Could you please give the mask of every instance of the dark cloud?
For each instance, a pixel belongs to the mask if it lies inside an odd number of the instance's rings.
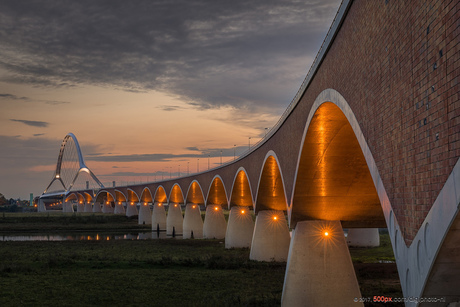
[[[170,105],[161,105],[163,106],[159,106],[158,108],[164,111],[175,111],[179,110],[184,109],[184,108],[180,106]]]
[[[37,127],[48,127],[49,123],[41,121],[22,120],[19,119],[10,119],[10,121],[18,122],[23,123],[30,126]]]
[[[89,154],[85,156],[85,161],[117,162],[162,162],[174,160],[179,159],[187,160],[188,159],[205,158],[209,156],[212,157],[220,157],[221,155],[224,157],[231,157],[235,155],[233,154],[239,155],[248,150],[248,146],[236,146],[228,148],[209,148],[199,149],[195,147],[187,147],[186,149],[197,152],[199,153],[177,154],[173,154],[169,153],[163,154],[143,154],[121,155],[91,155]]]
[[[43,133],[38,133],[40,134],[33,134],[34,137],[42,136],[46,134]]]
[[[198,108],[205,109],[225,106],[250,107],[255,111],[260,107],[276,109],[276,113],[287,106],[299,87],[315,55],[338,8],[340,0],[282,1],[249,1],[245,0],[225,1],[196,0],[152,1],[93,1],[89,0],[75,1],[66,0],[26,1],[5,0],[0,2],[0,67],[8,72],[2,77],[2,81],[45,86],[72,86],[80,84],[88,84],[114,87],[136,92],[158,90],[172,94]],[[174,111],[174,107],[170,106],[167,110]]]
[[[44,102],[45,104],[56,105],[63,104],[67,104],[71,102],[59,101],[40,100],[39,100],[28,98],[30,97],[21,97],[11,94],[0,94],[0,98],[5,99],[14,100],[31,101]]]

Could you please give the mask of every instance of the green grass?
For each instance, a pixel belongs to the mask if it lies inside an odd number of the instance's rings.
[[[0,242],[0,301],[2,306],[178,306],[280,306],[286,263],[249,261],[249,249],[224,249],[224,240],[196,240],[166,239],[160,240],[75,241],[54,242],[50,241]],[[120,215],[86,213],[70,214],[48,212],[30,214],[10,213],[0,214],[0,233],[37,232],[52,232],[63,233],[77,231],[121,231],[129,229],[141,231],[151,227],[137,224],[137,220]],[[395,261],[388,234],[381,234],[381,246],[374,248],[350,248],[350,252],[361,291],[363,297],[383,296],[402,297],[396,265],[392,263],[378,263],[384,261]],[[365,306],[379,306],[369,304]]]
[[[83,305],[92,306],[105,305],[128,306],[132,305],[171,306],[214,306],[218,304],[224,306],[242,305],[255,306],[276,306],[280,303],[285,267],[285,263],[268,263],[249,261],[249,249],[225,250],[222,241],[214,240],[157,240],[135,241],[75,241],[53,242],[2,242],[0,250],[0,259],[5,259],[0,266],[0,300],[3,306],[34,305],[57,305],[62,306]]]

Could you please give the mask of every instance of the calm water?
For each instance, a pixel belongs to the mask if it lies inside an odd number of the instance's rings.
[[[25,235],[23,234],[0,234],[0,241],[64,241],[68,240],[73,241],[79,240],[88,241],[92,240],[97,241],[120,240],[134,240],[157,239],[161,239],[172,238],[171,236],[167,236],[164,231],[158,233],[156,232],[145,232],[113,233],[102,232],[84,233],[61,234],[57,233],[47,234],[35,234],[33,233]],[[176,238],[182,238],[182,236],[176,236]]]

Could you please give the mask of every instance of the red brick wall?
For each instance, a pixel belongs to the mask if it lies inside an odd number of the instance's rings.
[[[460,156],[460,76],[460,1],[402,1],[390,0],[374,1],[361,0],[353,2],[341,28],[318,72],[302,100],[307,109],[323,89],[332,88],[341,93],[350,105],[355,114],[374,157],[395,214],[407,243],[411,242]]]

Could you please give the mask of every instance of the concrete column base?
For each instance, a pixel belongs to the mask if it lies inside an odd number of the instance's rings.
[[[248,207],[243,207],[233,206],[230,211],[228,222],[225,239],[225,248],[229,249],[232,248],[244,248],[251,247],[251,244],[254,231],[254,222],[252,216]]]
[[[44,201],[41,199],[39,199],[38,204],[37,211],[40,212],[46,212],[46,207]]]
[[[64,213],[68,213],[70,212],[69,209],[70,211],[69,207],[69,203],[67,202],[63,202],[62,205],[62,212]]]
[[[113,213],[114,211],[110,203],[108,204],[106,203],[102,205],[102,212],[105,213]]]
[[[90,203],[85,203],[84,206],[84,212],[92,212],[92,204]]]
[[[115,205],[114,212],[114,214],[126,214],[124,206],[125,203],[119,202],[118,201]]]
[[[221,239],[225,238],[226,233],[227,225],[223,212],[221,205],[209,205],[206,209],[206,213],[203,228],[203,237],[211,239]]]
[[[77,213],[80,213],[84,212],[84,206],[86,206],[82,203],[78,203],[77,206]]]
[[[349,228],[346,241],[348,246],[359,247],[378,247],[380,244],[380,239],[379,232],[378,228]]]
[[[153,206],[152,218],[151,220],[152,226],[152,230],[155,231],[159,230],[162,231],[166,230],[166,214],[164,205],[161,203],[155,203]]]
[[[183,225],[183,238],[186,239],[190,238],[201,239],[203,238],[203,221],[201,217],[201,213],[199,205],[191,204],[187,204],[185,211]]]
[[[258,213],[256,219],[250,254],[250,259],[260,261],[286,261],[288,257],[290,238],[289,229],[283,211],[267,210],[263,210]]]
[[[183,223],[182,210],[180,204],[169,204],[168,212],[167,217],[166,223],[167,225],[166,230],[166,234],[169,235],[182,235],[183,231]]]
[[[126,212],[126,216],[128,217],[135,216],[139,215],[137,207],[135,203],[133,202],[129,203],[127,203]]]
[[[303,221],[297,223],[295,230],[293,231],[286,271],[282,297],[282,306],[363,306],[363,303],[355,302],[355,297],[360,299],[361,295],[351,259],[340,222],[341,221]]]
[[[101,204],[99,203],[94,203],[93,205],[92,212],[95,213],[101,213],[102,211]]]
[[[139,209],[138,224],[141,225],[150,225],[152,222],[152,218],[149,203],[139,203]]]

